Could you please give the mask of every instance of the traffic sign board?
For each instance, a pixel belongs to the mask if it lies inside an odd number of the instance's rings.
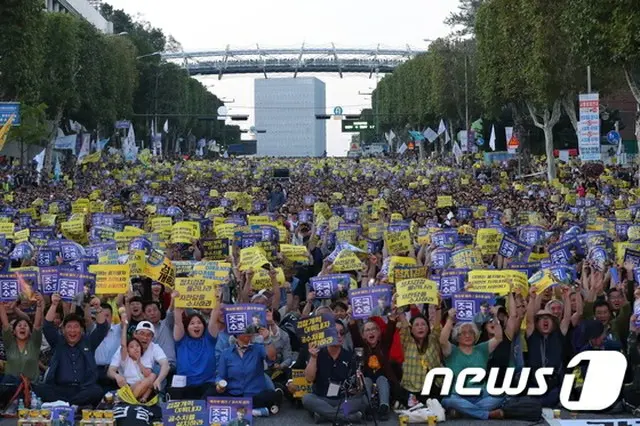
[[[343,114],[343,108],[340,106],[336,106],[333,111],[334,115],[335,115],[339,116]]]
[[[21,122],[20,109],[20,102],[0,102],[0,126],[4,125],[9,119],[13,114],[14,118],[11,126],[20,126]]]
[[[375,125],[366,121],[360,120],[342,120],[342,132],[359,132],[365,130],[375,130]]]
[[[614,130],[613,130],[609,132],[608,131],[607,138],[608,142],[612,144],[617,144],[620,142],[621,138],[621,137],[620,133]]]
[[[129,129],[130,125],[130,122],[127,120],[120,120],[115,122],[115,126],[113,126],[117,129]]]

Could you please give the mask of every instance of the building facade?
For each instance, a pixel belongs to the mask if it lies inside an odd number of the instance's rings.
[[[47,11],[53,12],[70,13],[75,15],[81,17],[95,26],[100,31],[106,34],[113,34],[113,27],[112,23],[104,18],[94,6],[96,4],[90,2],[87,0],[44,0],[44,4]]]
[[[316,119],[316,114],[326,114],[326,94],[325,83],[314,77],[288,78],[255,79],[255,126],[258,131],[265,131],[257,134],[257,155],[262,156],[289,157],[319,157],[324,155],[326,151],[326,120]]]

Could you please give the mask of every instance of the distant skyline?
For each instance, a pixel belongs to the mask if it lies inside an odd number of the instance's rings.
[[[327,46],[333,41],[337,47],[374,47],[379,43],[383,47],[426,49],[429,44],[423,40],[447,36],[452,30],[442,22],[453,11],[457,10],[458,0],[397,0],[391,4],[380,0],[369,1],[355,0],[329,5],[297,0],[273,0],[266,2],[251,0],[221,3],[208,0],[183,0],[179,2],[164,0],[104,0],[115,8],[123,10],[135,18],[147,21],[175,38],[186,52],[196,50],[223,50],[228,43],[232,48],[255,48],[257,42],[261,48],[280,47],[299,48],[302,44]],[[321,78],[326,84],[326,103],[328,110],[340,105],[346,113],[357,113],[371,106],[370,96],[360,96],[358,92],[370,92],[376,85],[375,76],[369,79],[367,75],[351,74],[341,80],[337,74],[301,74]],[[253,126],[253,80],[264,76],[257,75],[225,76],[219,82],[216,76],[202,76],[196,77],[221,99],[232,100],[228,105],[232,113],[249,114],[249,120],[241,124],[242,128]],[[350,134],[342,134],[339,121],[329,120],[327,124],[327,150],[329,155],[344,155],[349,148]],[[284,73],[269,78],[292,77]]]

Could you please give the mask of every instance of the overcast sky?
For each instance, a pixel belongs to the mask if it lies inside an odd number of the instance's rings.
[[[426,49],[428,45],[423,39],[433,39],[449,35],[450,29],[443,22],[449,13],[457,9],[458,0],[396,0],[392,2],[377,0],[356,0],[320,2],[305,0],[244,0],[223,2],[208,0],[104,0],[109,4],[135,17],[146,20],[180,42],[186,52],[194,50],[223,50],[227,44],[232,48],[254,48],[257,42],[261,48],[288,47],[300,47],[304,41],[305,45],[326,46],[333,42],[338,47],[375,47],[379,42],[382,47],[404,47],[408,44],[414,49]],[[368,92],[376,86],[375,76],[369,80],[367,75],[348,75],[342,80],[335,74],[313,75],[326,82],[326,104],[329,110],[338,105],[343,106],[345,113],[357,113],[362,109],[370,106],[370,96],[360,96],[358,91]],[[236,101],[228,105],[233,113],[249,114],[249,120],[243,127],[253,125],[253,80],[263,75],[225,76],[219,82],[216,77],[198,77],[219,98]],[[340,123],[332,119],[327,125],[327,148],[329,155],[344,155],[349,146],[350,135],[340,133]]]

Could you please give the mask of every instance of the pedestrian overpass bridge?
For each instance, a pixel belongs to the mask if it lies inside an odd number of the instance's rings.
[[[190,75],[217,75],[220,80],[224,74],[263,74],[266,79],[271,73],[292,73],[294,78],[300,73],[338,73],[342,79],[344,73],[368,73],[370,79],[374,73],[391,73],[400,65],[418,54],[426,53],[426,50],[414,50],[408,45],[398,49],[376,47],[372,48],[354,47],[336,47],[334,43],[323,47],[311,47],[304,44],[299,48],[271,48],[265,49],[256,44],[255,48],[234,49],[227,45],[225,49],[220,50],[165,52],[160,55],[164,60],[175,63],[185,68]]]

